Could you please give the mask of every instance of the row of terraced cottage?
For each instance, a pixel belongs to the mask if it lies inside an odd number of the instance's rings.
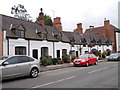
[[[39,59],[42,56],[51,56],[54,58],[60,57],[60,58],[65,55],[70,54],[68,55],[78,56],[85,53],[91,52],[91,50],[97,50],[103,52],[107,50],[110,50],[115,52],[120,51],[120,45],[117,40],[119,39],[120,34],[120,30],[112,25],[109,24],[109,20],[105,20],[104,22],[104,26],[96,28],[92,27],[91,28],[86,30],[84,34],[82,28],[82,23],[77,24],[77,28],[75,31],[71,32],[63,31],[62,28],[61,19],[60,17],[54,18],[54,22],[53,26],[48,26],[44,24],[44,13],[41,11],[39,14],[39,19],[40,17],[39,23],[35,23],[18,19],[4,15],[0,15],[0,56],[15,55],[29,55]]]

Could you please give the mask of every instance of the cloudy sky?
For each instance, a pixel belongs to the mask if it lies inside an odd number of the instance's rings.
[[[1,0],[0,7],[0,14],[8,15],[9,16],[14,16],[12,15],[11,14],[11,7],[14,7],[12,6],[20,4],[24,5],[28,12],[32,17],[32,20],[35,21],[40,11],[40,8],[43,8],[43,12],[46,14],[51,16],[52,18],[57,17],[61,17],[61,20],[64,32],[65,31],[74,31],[72,30],[76,29],[76,25],[77,23],[81,23],[83,24],[83,28],[84,30],[88,28],[89,28],[90,25],[94,25],[95,27],[103,25],[104,19],[105,18],[109,20],[110,20],[111,24],[112,24],[117,27],[118,25],[118,4],[119,0]]]

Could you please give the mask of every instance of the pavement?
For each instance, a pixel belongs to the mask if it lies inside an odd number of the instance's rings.
[[[40,72],[43,72],[53,70],[65,68],[73,67],[74,66],[73,63],[66,63],[62,64],[54,65],[45,66],[41,66],[41,68]],[[106,62],[108,60],[98,60],[98,64],[100,62]]]

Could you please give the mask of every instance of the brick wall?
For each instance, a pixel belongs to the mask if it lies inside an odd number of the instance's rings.
[[[82,34],[83,34],[82,23],[78,23],[77,25],[77,29],[73,32],[78,32]]]
[[[0,30],[0,56],[3,56],[3,32],[4,31]]]
[[[62,30],[61,18],[60,17],[56,17],[55,19],[54,17],[54,25],[53,23],[54,27],[55,27],[59,30],[62,31]]]
[[[107,31],[106,32],[106,37],[110,40],[112,41],[113,45],[113,49],[116,53],[116,48],[117,50],[116,45],[116,36],[114,28],[111,26],[109,25],[105,27]]]

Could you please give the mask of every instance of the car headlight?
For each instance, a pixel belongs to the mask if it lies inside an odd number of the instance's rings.
[[[81,62],[85,62],[87,60],[81,60]]]

